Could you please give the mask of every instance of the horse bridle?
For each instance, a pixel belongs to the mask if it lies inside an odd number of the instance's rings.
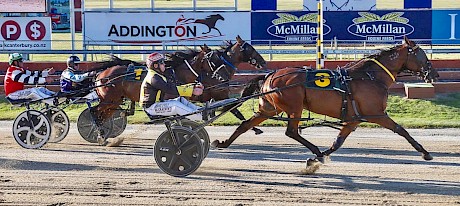
[[[244,53],[246,57],[247,55],[248,57],[248,59],[247,60],[243,60],[243,61],[247,61],[250,64],[256,67],[257,67],[258,63],[257,64],[257,59],[252,57],[252,55],[245,54],[247,53],[245,52],[249,49],[247,47],[251,46],[245,41],[244,42],[241,46],[240,44],[240,51]]]
[[[230,79],[228,78],[224,78],[219,72],[223,67],[229,75],[239,69],[234,65],[228,60],[227,60],[225,56],[228,52],[228,48],[220,55],[218,54],[213,51],[211,51],[205,54],[205,58],[202,59],[206,60],[210,69],[212,73],[211,78],[213,78],[217,79],[222,82],[227,81]],[[220,65],[218,67],[217,64],[213,60],[214,57],[221,61]],[[228,66],[234,71],[228,71],[227,65]],[[228,57],[226,57],[230,59],[232,58]]]
[[[426,63],[426,67],[423,65],[422,64],[421,72],[417,72],[407,69],[407,65],[409,60],[409,56],[414,54],[417,60],[417,61],[422,62],[424,61],[423,57],[424,56],[420,53],[424,51],[418,46],[420,45],[417,45],[413,47],[409,46],[405,47],[408,49],[408,53],[405,64],[405,68],[404,68],[403,72],[414,74],[418,76],[420,76],[425,80],[427,80],[428,76],[430,75],[432,66],[431,67],[431,62],[427,59],[425,63]]]
[[[245,53],[249,50],[248,47],[252,46],[245,41],[243,41],[243,42],[240,46],[239,44],[240,53],[241,51],[244,55],[242,56],[246,59],[243,59],[243,61],[247,62],[252,65],[256,67],[257,67],[258,63],[256,58],[253,58],[251,54],[249,54]],[[230,56],[235,53],[229,49],[233,48],[231,47],[233,46],[229,46],[225,51],[226,55],[230,57]],[[240,43],[235,43],[238,44]]]

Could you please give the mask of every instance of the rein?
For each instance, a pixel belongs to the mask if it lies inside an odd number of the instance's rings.
[[[222,55],[219,57],[224,63],[225,64],[231,67],[232,69],[237,70],[238,70],[238,68],[230,62],[226,60],[224,56]]]
[[[185,58],[184,61],[188,69],[198,78],[199,75],[197,73],[191,66],[187,60]]]

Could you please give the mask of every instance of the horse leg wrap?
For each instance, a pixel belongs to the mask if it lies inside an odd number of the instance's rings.
[[[327,150],[323,152],[323,154],[328,156],[329,155],[338,149],[342,146],[345,140],[345,137],[338,136],[331,147]]]

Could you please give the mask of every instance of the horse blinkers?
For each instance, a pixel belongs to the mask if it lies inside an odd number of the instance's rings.
[[[439,76],[438,72],[434,69],[433,68],[431,63],[428,59],[425,52],[418,45],[414,47],[407,47],[408,51],[408,61],[409,59],[409,55],[411,55],[415,56],[416,62],[420,64],[421,68],[420,67],[420,71],[411,71],[411,72],[416,74],[422,78],[426,82],[432,82],[436,81]],[[406,69],[409,70],[407,67],[407,61],[406,64]]]
[[[240,52],[242,52],[246,58],[242,60],[245,61],[254,66],[258,69],[260,69],[264,68],[265,62],[261,56],[262,61],[261,59],[260,63],[257,58],[258,57],[253,57],[254,55],[255,50],[251,45],[246,42],[243,43],[243,44],[239,46],[240,48]],[[250,49],[251,50],[250,52],[252,53],[248,54],[247,53]]]

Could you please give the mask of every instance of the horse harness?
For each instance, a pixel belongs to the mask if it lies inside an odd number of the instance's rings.
[[[230,80],[231,76],[239,69],[233,64],[226,59],[230,57],[227,56],[227,58],[225,57],[226,53],[225,51],[222,55],[220,55],[213,51],[209,51],[211,52],[206,53],[204,58],[206,61],[212,73],[210,76],[213,78],[217,79],[221,82],[225,82]],[[224,68],[225,74],[218,73]],[[231,68],[233,70],[228,70],[227,66]],[[214,61],[213,58],[217,60],[217,62]]]
[[[347,68],[339,68],[335,71],[327,70],[301,69],[270,78],[270,85],[272,85],[273,80],[289,75],[297,73],[306,73],[306,81],[292,84],[281,88],[274,88],[273,90],[279,91],[303,84],[304,88],[328,90],[333,90],[337,91],[341,94],[342,98],[340,120],[340,122],[333,122],[325,121],[323,122],[336,129],[336,127],[329,125],[339,125],[343,126],[343,123],[353,121],[367,122],[367,119],[372,118],[379,118],[387,115],[368,115],[364,116],[359,113],[359,109],[353,97],[353,93],[349,83],[353,80],[369,80],[384,85],[386,90],[388,89],[383,83],[379,81],[371,71],[366,71],[364,75],[350,74]],[[395,78],[387,68],[376,59],[366,59],[373,62],[377,65],[394,80]],[[280,120],[284,121],[295,120],[305,121],[312,120],[309,113],[309,118],[294,118],[270,117],[270,119]],[[350,119],[346,119],[348,112],[348,103],[350,100],[355,115]],[[273,72],[266,75],[265,79],[267,80],[274,72]]]

